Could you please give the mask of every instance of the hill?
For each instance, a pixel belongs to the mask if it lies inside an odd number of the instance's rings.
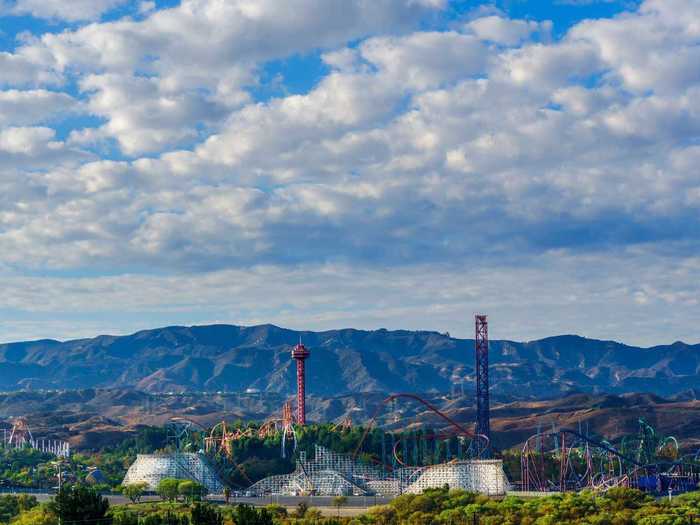
[[[115,446],[144,425],[161,427],[172,417],[184,417],[207,427],[223,420],[261,421],[270,416],[279,416],[285,397],[274,393],[246,394],[210,394],[206,393],[166,394],[152,394],[125,389],[87,389],[50,392],[22,392],[0,393],[0,428],[10,428],[9,416],[25,415],[35,437],[69,440],[74,448],[81,450]],[[547,400],[530,400],[492,403],[491,422],[494,443],[499,448],[520,447],[525,439],[540,430],[560,427],[579,428],[617,443],[623,436],[636,435],[641,417],[662,434],[675,436],[685,450],[696,451],[700,443],[700,401],[669,400],[646,394],[572,394],[562,398]],[[311,396],[308,400],[309,418],[315,422],[336,422],[348,417],[356,424],[367,422],[374,414],[380,414],[377,423],[384,429],[400,429],[425,425],[440,428],[445,423],[418,403],[408,400],[377,410],[385,394],[367,393],[330,397]],[[428,401],[465,426],[472,427],[475,417],[473,395],[425,394]]]
[[[27,389],[127,388],[150,392],[213,391],[239,392],[250,389],[285,395],[294,391],[294,369],[289,354],[291,347],[301,338],[313,353],[307,367],[310,393],[321,397],[363,392],[445,392],[463,387],[470,392],[473,384],[473,341],[453,338],[436,332],[343,329],[320,332],[299,332],[270,325],[247,327],[228,325],[207,326],[171,327],[142,331],[126,336],[106,336],[62,342],[49,340],[0,344],[0,389],[8,391]],[[570,335],[563,335],[530,342],[491,341],[490,349],[492,393],[501,400],[551,398],[571,392],[614,393],[646,392],[662,396],[681,396],[692,400],[700,387],[700,346],[677,342],[670,345],[642,348]]]

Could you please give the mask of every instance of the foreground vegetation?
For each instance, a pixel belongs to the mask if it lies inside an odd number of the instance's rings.
[[[97,525],[308,525],[315,524],[338,525],[474,525],[579,525],[685,525],[700,522],[700,492],[689,493],[669,500],[656,500],[635,489],[613,489],[603,496],[589,492],[575,493],[531,499],[513,497],[497,500],[467,492],[444,489],[431,490],[419,495],[404,495],[383,506],[372,507],[356,517],[322,517],[320,512],[303,504],[290,511],[277,505],[255,508],[244,505],[215,505],[193,499],[185,501],[175,498],[158,503],[143,503],[110,507],[106,500],[91,488],[79,485],[65,488],[50,504],[39,504],[31,497],[4,496],[0,498],[0,523],[15,525],[58,525],[60,516],[62,525],[92,524]],[[338,497],[338,509],[347,502]]]

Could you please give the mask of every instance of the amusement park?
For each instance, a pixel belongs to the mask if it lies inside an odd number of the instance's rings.
[[[445,410],[419,393],[400,392],[387,395],[367,408],[367,417],[355,422],[347,415],[332,421],[307,421],[307,365],[314,353],[300,341],[289,352],[294,364],[296,395],[284,401],[278,413],[260,421],[222,420],[210,426],[184,416],[170,417],[161,429],[151,429],[151,445],[131,448],[110,465],[97,463],[54,469],[56,478],[49,478],[48,484],[53,487],[63,479],[82,479],[99,486],[141,486],[148,492],[156,493],[164,479],[191,480],[212,495],[230,493],[253,498],[281,496],[371,496],[389,499],[405,494],[416,494],[446,486],[492,497],[511,495],[542,496],[587,490],[603,494],[617,487],[634,488],[655,496],[696,491],[700,477],[700,453],[684,449],[675,437],[662,435],[643,419],[638,420],[638,429],[615,441],[591,432],[586,424],[571,428],[550,423],[511,448],[498,448],[499,436],[491,429],[488,321],[485,315],[474,316],[474,348],[475,418],[468,421],[459,410]],[[6,452],[27,451],[69,466],[85,455],[75,454],[68,441],[33,435],[26,417],[11,419],[3,430],[2,447]]]
[[[103,463],[77,465],[75,459],[85,457],[74,452],[69,441],[34,435],[26,417],[12,418],[3,430],[1,448],[8,453],[31,453],[47,459],[47,464],[64,464],[45,476],[45,486],[55,486],[63,480],[84,480],[100,487],[137,485],[154,494],[165,479],[191,480],[211,495],[234,494],[254,498],[282,496],[297,497],[375,496],[389,500],[403,494],[420,494],[426,490],[447,487],[498,498],[508,495],[538,496],[589,491],[601,494],[619,487],[638,489],[653,496],[674,495],[696,490],[700,479],[700,452],[681,447],[676,437],[663,435],[643,419],[638,419],[638,429],[615,441],[590,432],[586,424],[570,428],[554,424],[542,426],[515,446],[498,449],[499,435],[491,430],[488,321],[486,315],[476,315],[474,352],[475,418],[468,421],[459,410],[439,408],[434,401],[414,392],[391,393],[367,408],[368,416],[355,423],[348,415],[328,422],[307,421],[307,365],[314,353],[299,340],[289,354],[294,364],[296,395],[284,401],[278,413],[260,421],[222,420],[210,426],[184,416],[171,416],[160,429],[151,429],[151,445],[131,448],[110,465]]]

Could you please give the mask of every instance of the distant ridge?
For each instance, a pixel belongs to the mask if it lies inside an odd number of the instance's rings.
[[[301,337],[313,354],[308,364],[309,392],[323,396],[361,392],[413,391],[418,392],[447,392],[462,380],[466,391],[473,386],[473,340],[457,339],[432,331],[339,329],[320,332],[291,330],[267,324],[248,327],[231,325],[175,326],[142,331],[126,336],[104,336],[62,342],[48,340],[0,344],[0,390],[101,388],[128,387],[154,392],[181,391],[243,391],[249,388],[286,394],[294,390],[294,376],[288,351]],[[507,399],[548,398],[570,392],[617,393],[646,392],[662,396],[693,395],[700,387],[700,346],[681,343],[644,348],[570,335],[562,335],[524,343],[498,340],[490,345],[491,381],[494,394]]]

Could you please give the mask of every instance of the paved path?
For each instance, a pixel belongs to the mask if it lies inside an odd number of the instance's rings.
[[[309,507],[328,508],[333,508],[333,497],[321,496],[311,496],[307,497],[295,496],[268,496],[264,497],[239,497],[230,499],[231,504],[243,503],[255,506],[264,506],[272,503],[291,508],[295,507],[302,501],[307,503]],[[345,505],[346,509],[365,509],[370,506],[388,503],[391,498],[368,496],[349,496]],[[1,494],[20,494],[25,493],[35,496],[39,502],[49,501],[55,494],[47,492],[39,492],[17,489],[19,490],[1,490]],[[112,505],[120,505],[130,503],[129,499],[119,494],[109,494],[105,496]],[[206,498],[210,501],[217,503],[224,503],[223,495],[213,495]],[[162,501],[158,496],[143,496],[142,502]]]

